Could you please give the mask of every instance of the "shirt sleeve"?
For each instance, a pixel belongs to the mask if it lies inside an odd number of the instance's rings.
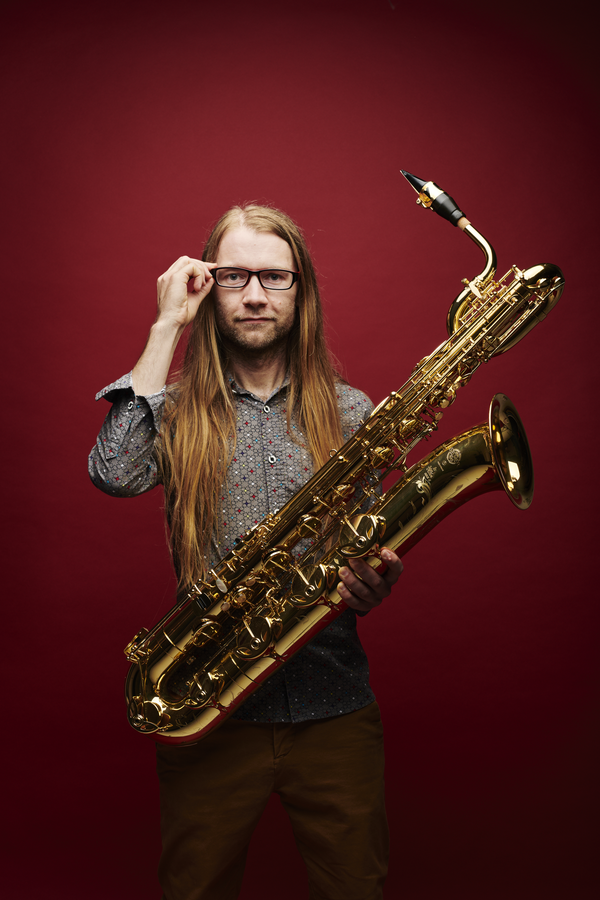
[[[349,440],[371,415],[374,405],[368,396],[362,392],[345,384],[339,384],[337,395],[339,409],[344,440]],[[358,490],[363,493],[367,484],[375,484],[377,492],[381,496],[381,486],[377,483],[377,479],[366,476],[357,483]],[[358,510],[359,513],[365,513],[375,501],[375,497],[366,496]]]
[[[374,405],[368,396],[362,392],[344,383],[336,384],[337,392],[337,399],[341,422],[343,438],[345,442],[350,439],[358,428],[364,423],[374,409]]]
[[[135,496],[150,490],[159,483],[155,447],[164,408],[166,387],[154,394],[146,396],[137,396],[133,390],[131,372],[106,387],[96,395],[96,400],[104,398],[112,403],[88,460],[88,471],[94,485],[107,494],[118,497]]]

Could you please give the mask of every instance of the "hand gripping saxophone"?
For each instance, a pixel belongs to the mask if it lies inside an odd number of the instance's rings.
[[[446,442],[414,466],[407,467],[408,452],[437,428],[440,417],[481,364],[511,348],[548,314],[560,297],[565,282],[560,269],[552,264],[537,265],[523,271],[515,266],[499,281],[494,280],[496,264],[494,249],[470,224],[451,197],[434,184],[402,172],[419,194],[417,203],[440,214],[464,231],[486,254],[484,271],[465,286],[450,308],[447,321],[448,339],[415,367],[407,382],[379,405],[356,433],[281,510],[269,515],[242,536],[235,548],[189,591],[152,630],[142,629],[124,650],[132,664],[125,682],[129,721],[133,728],[166,743],[194,743],[216,727],[271,675],[316,634],[347,608],[336,591],[339,569],[349,558],[363,557],[374,567],[380,566],[379,549],[384,545],[404,554],[443,518],[476,495],[502,488],[517,508],[527,509],[533,495],[533,470],[526,435],[518,414],[508,398],[498,393],[490,404],[489,421]],[[402,474],[396,484],[381,496],[378,484],[394,470]],[[366,499],[373,502],[367,512],[362,512]]]

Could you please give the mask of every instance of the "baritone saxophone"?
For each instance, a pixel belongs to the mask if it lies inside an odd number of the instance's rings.
[[[197,582],[152,630],[142,629],[124,650],[131,663],[125,686],[129,721],[134,729],[164,743],[184,744],[198,741],[228,717],[256,689],[308,641],[347,608],[336,589],[339,568],[350,558],[363,557],[374,567],[380,567],[379,549],[384,545],[404,554],[451,512],[477,495],[503,489],[516,508],[527,509],[533,495],[533,469],[525,430],[513,403],[501,393],[492,398],[488,421],[446,442],[419,462],[410,466],[406,458],[418,443],[437,429],[439,420],[480,365],[512,348],[557,304],[565,282],[560,268],[549,263],[522,270],[514,266],[496,282],[496,255],[490,244],[468,221],[453,199],[436,185],[402,171],[418,194],[417,202],[458,226],[486,255],[483,271],[469,282],[450,306],[447,319],[448,339],[416,365],[405,385],[389,395],[354,434],[287,504],[244,534],[234,549]],[[380,483],[394,471],[401,476],[392,488],[381,495]]]

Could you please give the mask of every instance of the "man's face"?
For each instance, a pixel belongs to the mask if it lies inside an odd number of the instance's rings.
[[[270,290],[263,288],[257,277],[253,276],[243,288],[233,289],[213,286],[217,325],[224,342],[235,352],[254,356],[282,351],[295,320],[295,300],[298,286],[296,282],[289,290]],[[227,231],[221,241],[216,260],[218,266],[237,267],[251,270],[280,269],[297,271],[291,248],[284,240],[273,234],[255,232],[245,227],[238,227]]]

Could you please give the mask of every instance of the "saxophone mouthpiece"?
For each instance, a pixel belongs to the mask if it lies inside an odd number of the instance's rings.
[[[416,203],[426,208],[430,208],[439,215],[451,222],[455,226],[459,225],[463,231],[469,222],[452,197],[431,181],[426,181],[404,170],[399,170],[419,195]]]

